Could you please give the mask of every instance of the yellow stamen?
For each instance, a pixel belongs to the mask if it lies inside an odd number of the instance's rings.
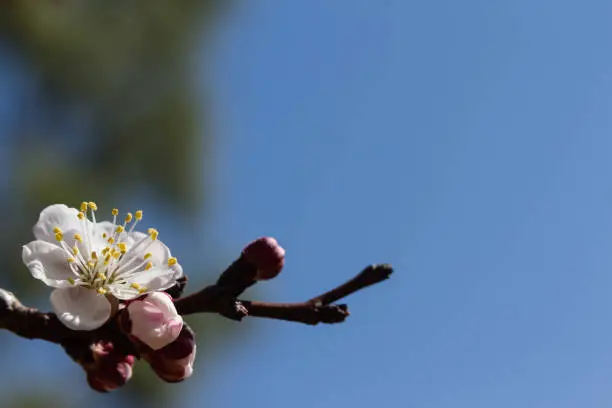
[[[90,261],[86,264],[91,268],[93,268],[95,265],[96,264],[92,261]]]
[[[82,211],[77,214],[79,215],[77,215],[80,220],[83,220],[85,217],[85,215],[83,211]]]
[[[106,280],[106,278],[105,274],[101,273],[97,273],[97,278],[101,280]]]
[[[101,251],[103,255],[105,255],[109,252],[110,248],[108,247],[106,247]]]
[[[145,268],[145,270],[150,270],[153,266],[152,262],[149,261],[146,265]]]
[[[122,226],[117,226],[116,231],[116,232],[120,234],[121,233],[124,231],[124,227]]]
[[[104,264],[107,265],[108,265],[108,262],[109,264],[111,258],[111,254],[107,254],[105,257]]]
[[[168,266],[171,266],[177,264],[177,258],[175,257],[170,257],[168,260]]]
[[[82,238],[80,234],[76,233],[76,235],[75,233],[73,237],[76,241],[81,242],[82,242]]]
[[[128,212],[125,218],[125,222],[128,223],[130,223],[132,221],[133,217],[132,213]]]
[[[151,257],[153,255],[150,253],[146,253],[144,256],[144,258],[145,260]]]
[[[72,278],[68,278],[68,282],[73,285],[75,284],[75,280]]]
[[[103,238],[107,238],[107,234],[105,233],[103,233],[102,236]]]
[[[72,249],[72,253],[75,255],[77,255],[79,252],[78,248],[75,245]]]
[[[90,202],[88,203],[89,209],[91,209],[93,211],[97,211],[97,206],[95,202]]]
[[[62,233],[62,231],[59,227],[55,227],[53,230],[53,232],[57,234],[58,233]]]
[[[62,241],[63,239],[63,233],[59,232],[55,234],[55,237],[57,241]]]
[[[143,288],[139,289],[139,294],[142,294],[146,292],[147,290],[147,288],[145,287],[141,287]]]
[[[116,209],[112,209],[111,214],[114,216],[118,215],[119,211],[119,210],[115,208]]]
[[[107,293],[107,290],[103,288],[98,288],[97,291],[99,294],[104,295]]]
[[[112,254],[112,256],[116,259],[118,259],[120,257],[121,253],[117,251],[114,251]]]
[[[113,245],[115,241],[113,237],[109,237],[111,238],[108,238],[107,242],[112,245],[112,243]]]
[[[149,234],[151,239],[154,240],[156,240],[159,234],[159,233],[156,229],[152,228],[149,228],[148,230],[148,234]]]
[[[67,262],[72,263],[76,262],[75,261],[75,259],[71,257],[69,258],[67,258]]]
[[[133,289],[140,290],[141,288],[141,286],[137,283],[133,283],[130,285]]]
[[[135,216],[136,220],[141,220],[143,215],[143,211],[141,210],[139,210],[135,212]]]
[[[84,213],[84,211],[85,213],[88,207],[88,203],[86,202],[82,202],[80,206],[80,211]]]
[[[98,258],[97,252],[96,251],[92,251],[91,255],[92,259],[97,260]]]
[[[121,242],[117,244],[117,246],[120,250],[122,254],[123,253],[127,252],[127,245],[123,242]]]

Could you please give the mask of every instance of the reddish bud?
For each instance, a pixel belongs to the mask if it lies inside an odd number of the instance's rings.
[[[281,271],[284,265],[285,257],[285,251],[274,238],[268,237],[262,237],[248,244],[242,251],[242,256],[248,261],[257,267],[257,280],[267,280],[276,277]]]
[[[196,355],[196,347],[194,334],[187,326],[183,326],[178,338],[172,343],[158,350],[151,350],[143,354],[143,358],[148,362],[156,374],[163,380],[167,382],[179,382],[189,377],[193,372],[193,365]]]
[[[101,392],[107,392],[125,385],[131,378],[135,361],[134,355],[119,355],[114,352],[113,344],[109,342],[101,342],[92,346],[92,349],[94,362],[84,367],[87,373],[87,380],[90,387],[95,390]]]

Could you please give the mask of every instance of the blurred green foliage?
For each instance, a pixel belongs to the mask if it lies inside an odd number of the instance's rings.
[[[31,0],[5,0],[0,11],[0,40],[7,53],[23,62],[36,85],[36,98],[21,114],[23,124],[9,131],[0,127],[4,149],[10,149],[11,161],[1,164],[3,172],[10,175],[6,193],[0,197],[0,209],[11,216],[4,220],[4,232],[0,237],[0,261],[9,266],[0,280],[22,297],[42,294],[46,288],[33,280],[20,262],[20,246],[32,239],[31,227],[41,209],[51,203],[60,202],[75,205],[85,198],[94,196],[101,208],[111,208],[127,194],[144,194],[167,206],[174,206],[184,217],[198,212],[205,202],[203,174],[206,148],[211,138],[207,131],[207,121],[202,116],[202,97],[195,92],[194,57],[202,55],[204,40],[213,33],[214,23],[226,2],[219,0]],[[170,393],[173,387],[157,387],[152,376],[145,373],[136,378],[121,398],[133,405],[164,406],[159,392]],[[17,398],[12,406],[19,407],[47,406],[46,398],[32,395],[27,398]]]

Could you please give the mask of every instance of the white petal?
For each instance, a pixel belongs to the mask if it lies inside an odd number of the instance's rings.
[[[33,228],[33,233],[37,239],[56,244],[55,235],[53,229],[58,227],[65,232],[79,232],[81,229],[81,221],[77,218],[78,211],[74,208],[70,208],[63,204],[55,204],[45,208],[41,213],[38,221]]]
[[[67,278],[77,278],[76,273],[72,271],[67,260],[68,256],[64,250],[57,246],[44,241],[37,240],[31,242],[23,247],[22,254],[23,261],[30,271],[33,277],[42,281],[49,286],[59,288],[71,286]]]
[[[114,234],[113,224],[107,221],[103,221],[95,224],[91,223],[91,228],[92,250],[100,250],[108,245],[108,238]],[[106,233],[106,238],[102,237]]]
[[[93,330],[101,326],[110,318],[111,306],[105,296],[99,294],[93,290],[78,286],[64,289],[56,289],[51,293],[50,300],[54,311],[61,322],[69,328],[75,330]]]
[[[141,272],[130,277],[130,282],[136,283],[147,288],[150,291],[158,291],[168,289],[176,283],[177,275],[176,269],[172,268],[166,266],[166,267],[155,268]]]
[[[128,284],[113,284],[109,285],[109,289],[114,296],[121,300],[127,300],[136,298],[142,295],[138,290],[128,285],[135,283],[140,286],[146,288],[147,292],[154,292],[164,290],[173,286],[176,282],[177,277],[181,277],[177,273],[176,264],[172,267],[156,268],[145,270],[134,273],[126,277]]]

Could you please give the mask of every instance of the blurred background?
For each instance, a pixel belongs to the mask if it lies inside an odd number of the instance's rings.
[[[369,263],[390,262],[397,268],[392,280],[348,298],[352,316],[342,325],[312,327],[250,318],[239,324],[208,315],[190,318],[198,334],[197,368],[191,379],[175,386],[160,382],[141,364],[129,386],[105,396],[89,391],[83,373],[57,346],[1,332],[0,406],[13,408],[106,406],[127,407],[372,407],[609,407],[612,402],[612,296],[612,191],[608,177],[612,172],[612,107],[611,3],[603,1],[530,1],[496,2],[439,0],[421,3],[401,0],[275,1],[143,1],[4,0],[0,7],[0,202],[3,217],[0,254],[4,266],[0,282],[29,304],[48,310],[48,288],[34,280],[21,263],[20,246],[32,240],[31,229],[45,205],[95,200],[102,211],[144,209],[146,226],[156,226],[191,278],[188,292],[212,281],[252,238],[271,234],[287,249],[286,269],[278,278],[250,290],[246,297],[280,301],[304,300],[347,279]]]

